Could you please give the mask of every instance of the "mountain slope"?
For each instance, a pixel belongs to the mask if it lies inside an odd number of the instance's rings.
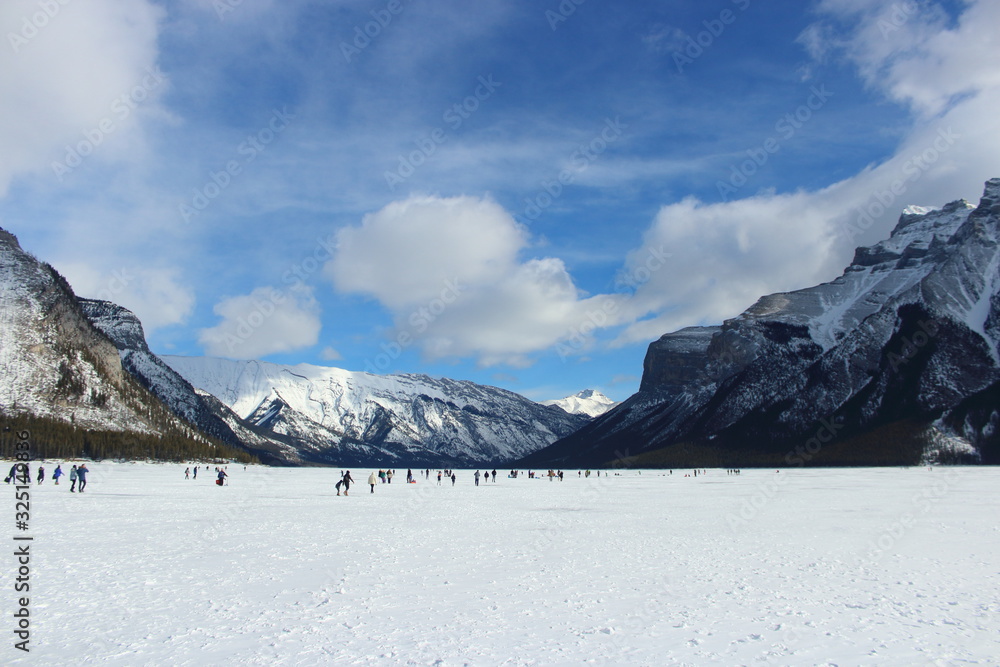
[[[696,459],[727,465],[917,463],[925,451],[940,451],[939,430],[973,440],[958,448],[974,452],[969,460],[993,458],[993,428],[1000,413],[995,387],[1000,378],[1000,293],[1000,179],[989,180],[978,208],[958,200],[939,209],[906,209],[889,239],[857,250],[850,266],[834,281],[799,291],[765,296],[741,315],[717,327],[694,327],[664,336],[649,346],[639,393],[573,435],[526,459],[532,465],[573,461],[575,465],[598,465],[639,455],[645,464],[683,465]]]
[[[123,368],[116,346],[88,320],[66,280],[53,269],[22,250],[15,236],[0,229],[0,374],[0,416],[30,424],[36,456],[48,451],[67,451],[59,440],[74,441],[73,455],[113,456],[127,452],[137,456],[149,455],[152,450],[205,456],[217,450],[216,443],[170,411]]]
[[[542,406],[512,392],[469,382],[418,375],[395,375],[383,376],[304,364],[289,366],[260,362],[191,357],[164,356],[164,361],[195,386],[214,395],[237,414],[262,429],[296,442],[299,453],[305,460],[340,464],[459,465],[493,464],[513,460],[547,445],[579,428],[587,420],[553,407]]]
[[[222,404],[207,394],[198,392],[182,377],[149,349],[141,323],[132,311],[108,301],[79,298],[78,302],[83,313],[117,348],[122,367],[141,384],[158,398],[176,415],[205,433],[229,445],[250,451],[267,464],[294,464],[302,462],[292,446],[253,429]]]

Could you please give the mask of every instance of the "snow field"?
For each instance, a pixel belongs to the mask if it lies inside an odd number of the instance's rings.
[[[432,479],[405,485],[405,470],[369,494],[368,470],[356,469],[349,497],[336,497],[337,470],[229,466],[230,485],[220,488],[203,468],[197,480],[184,480],[184,465],[94,463],[85,495],[69,494],[69,484],[32,486],[31,654],[15,651],[9,629],[0,657],[4,665],[397,665],[705,665],[993,665],[1000,655],[1000,526],[996,523],[1000,470],[990,468],[745,470],[738,478],[715,469],[697,478],[657,471],[623,471],[620,476],[582,478],[568,470],[565,482],[505,477],[474,487],[472,471],[458,471],[456,486]],[[1,564],[4,609],[13,609],[12,556]]]

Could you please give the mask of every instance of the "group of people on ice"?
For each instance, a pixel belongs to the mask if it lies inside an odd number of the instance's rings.
[[[490,481],[490,477],[492,473],[492,480],[495,484],[496,480],[497,472],[494,468],[491,473],[488,471],[484,471],[482,476],[484,479],[484,481]],[[477,486],[479,485],[480,475],[479,471],[477,469],[474,474],[475,484]]]
[[[73,464],[69,474],[71,482],[70,492],[83,492],[87,482],[86,477],[89,471],[84,463],[78,466]],[[16,463],[11,467],[8,476],[3,480],[8,484],[19,481],[23,483],[29,483],[31,479],[30,468],[27,463]],[[52,475],[55,485],[59,485],[61,477],[66,475],[58,463]],[[45,465],[39,464],[36,475],[36,484],[41,485],[45,479]],[[19,471],[19,466],[24,466],[23,472]],[[76,488],[79,482],[79,489]]]
[[[216,485],[223,486],[226,482],[228,475],[225,468],[215,467],[216,479]],[[192,469],[189,467],[184,470],[185,479],[192,479]],[[195,466],[193,469],[193,479],[197,479],[199,467]],[[208,469],[207,464],[204,468]]]

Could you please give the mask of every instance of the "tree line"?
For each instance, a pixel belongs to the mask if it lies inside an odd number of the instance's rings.
[[[183,433],[171,432],[160,434],[153,434],[79,428],[72,424],[49,418],[21,414],[0,416],[0,458],[14,459],[17,444],[24,441],[21,436],[27,433],[32,459],[64,459],[87,458],[96,460],[109,459],[178,461],[195,460],[231,460],[243,463],[258,463],[257,458],[251,454],[205,436],[193,437]]]

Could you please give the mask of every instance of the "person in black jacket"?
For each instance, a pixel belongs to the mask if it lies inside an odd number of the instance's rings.
[[[350,485],[354,482],[349,470],[345,474],[342,480],[343,487],[345,496],[350,495],[348,494]]]

